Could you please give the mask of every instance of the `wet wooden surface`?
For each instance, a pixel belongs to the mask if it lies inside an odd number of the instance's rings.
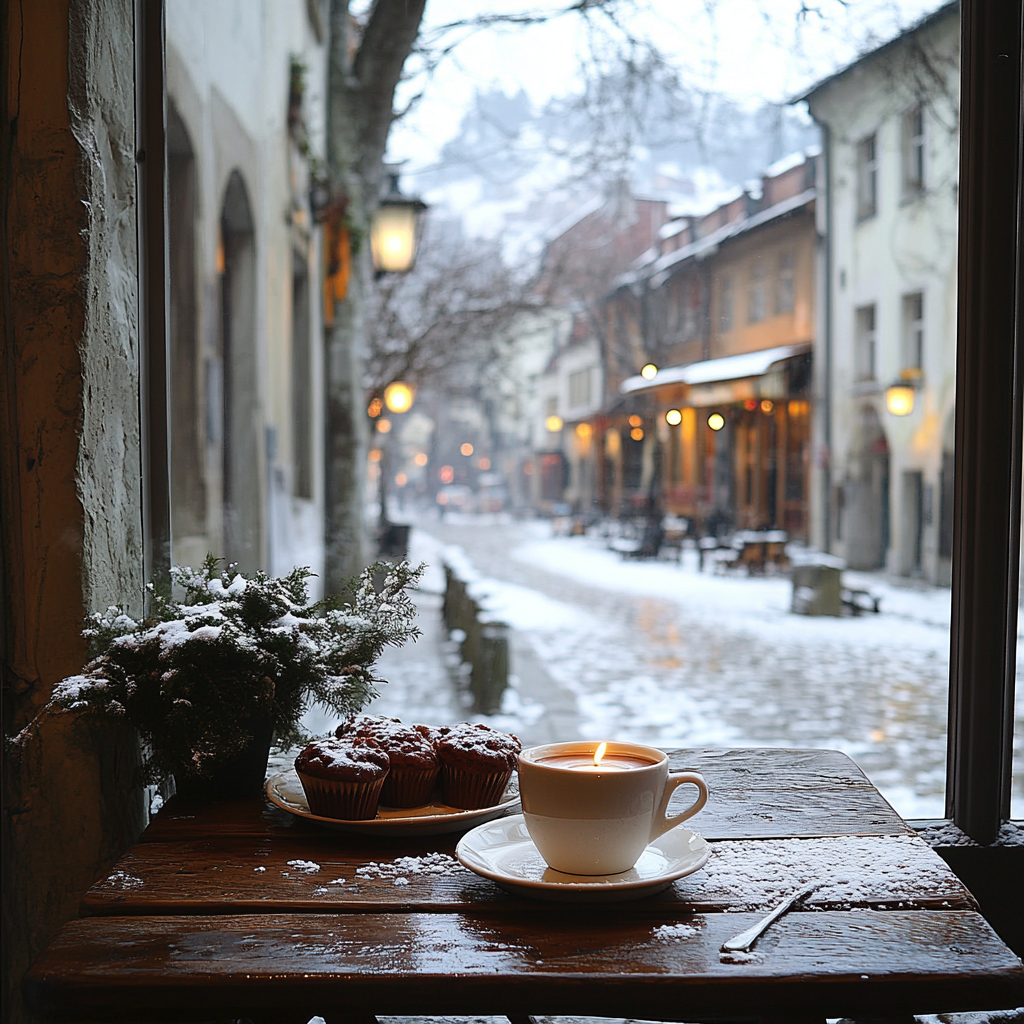
[[[363,912],[379,910],[442,912],[487,907],[490,913],[521,906],[524,900],[453,862],[444,874],[400,872],[397,885],[392,872],[396,854],[418,857],[437,852],[454,858],[457,836],[423,837],[407,841],[397,852],[393,842],[352,845],[319,835],[307,839],[270,837],[141,844],[118,862],[111,874],[88,890],[80,906],[82,915],[171,914],[262,912]],[[817,879],[826,883],[807,901],[810,908],[885,907],[955,909],[978,909],[971,895],[943,861],[918,837],[853,839],[838,837],[825,839],[773,840],[714,843],[707,866],[676,882],[666,892],[635,904],[653,918],[672,914],[681,904],[702,912],[767,908],[802,882]],[[392,877],[371,877],[380,863]],[[902,870],[912,858],[914,869]]]
[[[680,1014],[762,1012],[796,1007],[828,1016],[877,1011],[926,1013],[977,1006],[1010,1007],[1024,999],[1024,975],[1019,962],[977,913],[962,911],[825,912],[790,915],[771,928],[752,955],[735,962],[718,951],[723,941],[757,920],[755,914],[679,914],[673,925],[659,924],[622,906],[612,911],[531,906],[500,918],[463,914],[269,915],[181,917],[92,918],[71,923],[33,966],[28,989],[31,1011],[43,1015],[107,1016],[119,1019],[170,1017],[220,1010],[240,1017],[288,1008],[327,1016],[339,1010],[380,1014],[433,1013],[494,1013],[496,1002],[506,1011],[589,1014],[677,1019]]]
[[[697,748],[673,752],[670,757],[673,770],[699,770],[706,778],[710,792],[708,803],[694,820],[694,826],[707,840],[840,835],[910,835],[910,830],[849,757],[837,751],[755,748],[736,750]],[[265,802],[247,801],[214,804],[186,803],[175,798],[162,810],[143,835],[141,842],[186,841],[210,836],[321,836],[325,831]],[[337,842],[348,843],[354,838],[338,833]],[[406,840],[392,840],[392,848],[400,847]]]
[[[512,895],[452,862],[441,874],[393,871],[395,858],[454,853],[458,836],[369,838],[322,830],[259,800],[204,805],[172,800],[138,843],[82,901],[82,913],[35,962],[25,984],[34,1011],[52,1019],[177,1020],[250,1017],[259,1024],[302,1024],[316,1014],[335,1024],[342,1016],[374,1014],[592,1014],[675,1020],[739,1014],[814,1018],[1008,1008],[1024,1004],[1024,968],[977,913],[973,899],[940,859],[909,830],[850,760],[836,751],[704,750],[674,752],[673,767],[700,769],[708,779],[712,799],[691,824],[713,845],[707,866],[653,898],[601,907],[543,903]],[[748,957],[721,957],[719,945],[761,917],[764,906],[817,872],[825,882],[808,902],[773,926]]]

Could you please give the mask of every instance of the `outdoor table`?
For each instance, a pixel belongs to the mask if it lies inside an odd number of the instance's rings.
[[[513,895],[456,864],[438,874],[410,869],[401,883],[393,870],[396,858],[454,853],[458,835],[373,839],[320,829],[261,800],[203,804],[170,800],[137,843],[82,899],[80,914],[35,961],[24,982],[30,1011],[51,1019],[148,1021],[234,1018],[301,1024],[315,1014],[334,1021],[373,1015],[503,1014],[518,1022],[530,1015],[572,1014],[691,1021],[742,1016],[796,1020],[1011,1008],[1024,1004],[1024,967],[979,914],[974,899],[938,856],[904,823],[850,759],[834,750],[708,749],[673,751],[672,767],[702,771],[712,793],[706,807],[689,823],[713,845],[708,864],[655,897],[624,903],[596,905],[539,902]],[[758,920],[767,908],[811,878],[823,880],[820,890],[772,926],[748,955],[720,954],[721,943]]]

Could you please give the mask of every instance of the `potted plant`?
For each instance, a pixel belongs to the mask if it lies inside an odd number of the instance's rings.
[[[191,795],[236,796],[258,791],[264,779],[272,734],[284,745],[301,737],[298,722],[307,705],[318,704],[343,716],[361,709],[376,693],[373,665],[387,646],[398,646],[419,635],[408,588],[420,578],[424,567],[384,563],[369,566],[350,586],[351,598],[309,602],[307,581],[314,573],[301,567],[280,578],[220,571],[218,559],[209,557],[200,569],[173,567],[172,585],[180,600],[158,594],[151,583],[148,588],[152,613],[138,621],[116,606],[91,616],[83,633],[89,641],[91,659],[81,674],[64,679],[56,688],[51,703],[61,710],[100,714],[124,720],[138,728],[144,740],[143,780],[154,781],[173,775],[179,791]]]

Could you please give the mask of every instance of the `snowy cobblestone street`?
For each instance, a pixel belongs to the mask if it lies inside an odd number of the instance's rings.
[[[418,599],[425,636],[416,645],[386,654],[379,667],[389,683],[375,707],[379,712],[436,723],[467,716],[443,659],[453,657],[440,625],[441,563],[445,545],[458,545],[485,579],[491,605],[511,627],[513,685],[499,715],[483,719],[519,733],[526,743],[612,736],[663,745],[754,745],[839,748],[852,756],[904,817],[942,817],[946,747],[949,590],[895,584],[882,578],[847,572],[846,576],[882,595],[881,614],[845,619],[806,618],[789,613],[790,583],[785,577],[753,578],[700,574],[691,551],[680,566],[664,562],[624,562],[596,537],[552,537],[548,523],[466,516],[454,521],[423,520],[413,532],[410,556],[431,566]],[[1023,703],[1018,695],[1014,817],[1024,816]]]

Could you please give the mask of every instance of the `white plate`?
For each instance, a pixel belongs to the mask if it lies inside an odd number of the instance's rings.
[[[652,895],[665,889],[675,880],[698,870],[708,859],[710,848],[701,836],[679,825],[649,845],[633,868],[625,872],[609,875],[585,876],[557,872],[546,865],[529,836],[523,815],[518,814],[478,826],[464,836],[457,845],[457,857],[464,866],[515,893],[539,899],[585,902],[609,902],[635,899]]]
[[[420,807],[404,809],[380,807],[376,819],[352,821],[323,817],[311,813],[299,778],[293,769],[270,776],[266,784],[266,796],[277,806],[299,817],[338,831],[386,836],[411,835],[433,835],[466,830],[517,809],[520,803],[517,773],[513,775],[499,804],[485,808],[469,810],[454,808],[437,801]]]

